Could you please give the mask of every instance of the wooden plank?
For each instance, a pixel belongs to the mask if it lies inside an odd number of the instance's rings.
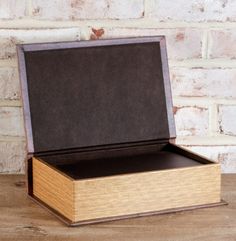
[[[228,174],[222,176],[222,198],[227,201],[230,205],[212,208],[208,208],[176,213],[115,221],[79,227],[70,228],[66,226],[45,210],[40,207],[27,197],[26,182],[26,177],[22,175],[0,175],[0,241],[16,240],[19,241],[32,240],[43,240],[52,241],[61,240],[74,241],[80,239],[84,241],[95,240],[99,241],[112,240],[110,241],[120,240],[124,241],[129,240],[155,241],[164,240],[187,241],[191,240],[198,241],[220,241],[224,240],[231,241],[235,241],[236,233],[236,174]]]

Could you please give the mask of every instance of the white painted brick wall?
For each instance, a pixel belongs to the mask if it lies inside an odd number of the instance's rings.
[[[18,72],[17,68],[13,67],[0,67],[0,100],[16,100],[20,98],[20,94],[19,79]]]
[[[227,135],[229,135],[236,136],[236,126],[235,122],[236,118],[236,105],[220,105],[219,108],[219,129],[220,133]]]
[[[236,39],[236,28],[231,28],[233,29],[215,30],[211,30],[209,33],[209,53],[208,53],[210,58],[228,58],[235,59],[236,57],[236,43],[235,45]],[[236,7],[235,9],[234,8],[236,14]]]
[[[22,108],[18,107],[0,107],[0,135],[3,136],[24,136],[24,130],[23,119]]]
[[[26,143],[23,125],[22,109],[16,55],[16,44],[23,43],[87,40],[133,36],[164,35],[166,36],[174,105],[175,118],[178,138],[177,143],[222,163],[222,172],[236,172],[236,47],[236,0],[178,0],[174,1],[168,0],[126,0],[122,1],[114,0],[83,1],[77,0],[66,1],[62,0],[49,1],[43,0],[0,0],[0,173],[18,173],[24,171],[24,161],[26,157]]]
[[[208,109],[204,107],[190,106],[181,106],[176,107],[175,105],[174,109],[177,134],[179,136],[204,136],[208,134]]]
[[[51,42],[51,41],[55,42],[60,41],[68,41],[79,40],[79,29],[75,28],[69,28],[67,29],[48,29],[26,30],[16,30],[0,29],[0,59],[5,59],[12,58],[16,57],[16,44],[29,43]]]
[[[7,140],[4,141],[0,140],[0,148],[1,158],[0,165],[0,169],[2,173],[24,173],[25,171],[25,162],[24,162],[26,155],[26,146],[25,141],[21,141]]]
[[[187,0],[189,1],[183,0],[177,0],[173,1],[167,0],[152,0],[157,4],[153,4],[153,8],[148,14],[148,16],[154,17],[161,21],[184,21],[188,22],[217,21],[236,21],[236,4],[235,0]]]
[[[195,68],[171,67],[170,70],[170,75],[172,87],[173,94],[174,96],[189,97],[209,97],[231,99],[236,99],[236,69],[222,68]]]
[[[59,0],[50,1],[44,0],[33,0],[33,16],[42,19],[62,20],[66,20],[71,19],[71,20],[80,19],[125,19],[138,18],[142,17],[144,11],[144,7],[143,0],[122,0],[124,1],[116,0],[109,0],[111,1],[103,0],[95,0],[97,1],[89,0],[84,1],[78,0],[65,1]]]
[[[13,19],[22,18],[26,13],[26,4],[27,0],[1,0],[0,3],[0,18],[5,19]]]
[[[198,29],[190,28],[183,28],[165,29],[161,28],[149,29],[125,28],[105,28],[102,38],[111,38],[124,37],[141,36],[145,36],[166,35],[168,54],[169,59],[174,60],[178,60],[198,58],[202,58],[202,45],[203,31]]]

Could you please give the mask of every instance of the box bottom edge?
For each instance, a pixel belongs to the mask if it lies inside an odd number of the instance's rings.
[[[34,195],[28,194],[29,198],[31,199],[42,207],[45,208],[51,213],[67,225],[72,227],[85,225],[89,224],[93,224],[112,221],[120,220],[122,219],[135,218],[148,216],[165,214],[174,213],[184,211],[189,211],[197,209],[215,207],[224,205],[228,205],[228,203],[222,199],[221,200],[220,202],[207,204],[190,206],[177,208],[167,209],[163,210],[146,212],[142,213],[131,214],[118,216],[101,218],[73,222],[45,203]]]

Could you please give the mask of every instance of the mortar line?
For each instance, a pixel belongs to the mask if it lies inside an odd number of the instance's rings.
[[[21,101],[19,100],[0,100],[0,107],[21,107],[22,105]]]
[[[26,140],[26,138],[22,136],[1,136],[0,134],[0,142],[25,142]]]
[[[172,67],[198,67],[215,68],[236,68],[236,60],[226,59],[187,59],[184,60],[169,60],[169,65]],[[208,47],[209,49],[209,44]]]
[[[151,10],[154,4],[155,1],[155,5],[158,5],[158,1],[156,0],[157,1],[153,0],[144,0],[144,18],[146,19],[150,19]]]
[[[228,99],[220,98],[202,97],[185,97],[173,96],[173,102],[178,105],[182,105],[197,106],[206,106],[211,104],[228,105],[236,105],[236,99]]]
[[[228,136],[222,134],[218,134],[214,136],[177,136],[177,143],[181,145],[192,146],[236,146],[236,137]]]
[[[102,27],[137,28],[191,28],[208,29],[210,28],[217,29],[236,28],[236,22],[191,22],[175,21],[161,22],[154,18],[150,18],[144,17],[146,18],[128,19],[118,19],[120,20],[112,19],[101,19],[87,20],[89,19],[79,20],[48,20],[32,19],[34,18],[25,17],[25,18],[14,20],[0,20],[0,28],[4,28],[8,29],[13,28],[49,28],[72,27],[91,26],[98,27]]]
[[[91,31],[91,27],[80,27],[82,28],[78,29],[80,36],[80,40],[89,40],[90,38]]]
[[[26,7],[27,8],[26,12],[27,12],[26,16],[31,17],[32,15],[32,0],[27,0],[26,3],[27,4]]]

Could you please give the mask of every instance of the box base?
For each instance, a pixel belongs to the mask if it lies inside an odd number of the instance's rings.
[[[63,170],[54,163],[48,163],[40,158],[33,157],[33,161],[28,161],[29,195],[36,201],[49,209],[67,224],[71,226],[88,224],[127,218],[174,212],[221,205],[226,203],[220,201],[220,164],[215,163],[172,144],[169,144],[155,155],[137,156],[133,158],[124,158],[124,160],[111,159],[88,162],[88,161],[77,166],[78,162],[71,166],[66,164]],[[95,170],[90,171],[91,167],[100,167]],[[74,175],[79,172],[78,176]]]
[[[86,221],[72,222],[57,211],[46,204],[35,196],[29,194],[28,197],[42,207],[46,209],[55,216],[68,226],[73,227],[99,223],[106,222],[116,221],[125,219],[143,217],[147,216],[160,215],[174,213],[186,211],[190,211],[198,209],[215,207],[219,206],[228,205],[227,201],[221,200],[220,202],[216,203],[209,204],[203,205],[198,205],[186,207],[179,208],[175,208],[158,211],[148,212],[129,215],[124,215],[120,216],[103,218],[99,219],[88,220]]]

